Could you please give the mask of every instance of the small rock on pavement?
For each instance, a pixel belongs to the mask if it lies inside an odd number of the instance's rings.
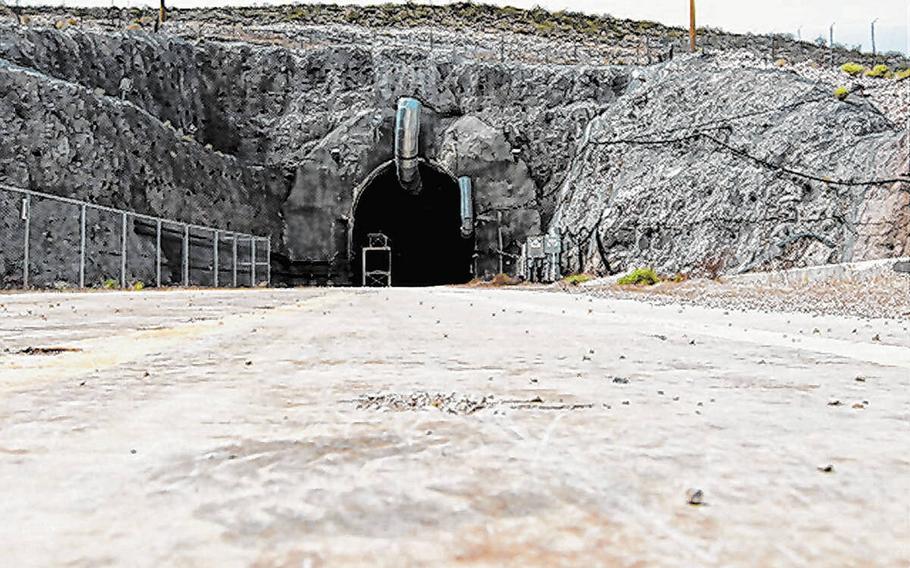
[[[689,505],[696,506],[700,506],[704,504],[704,495],[702,490],[698,489],[689,489],[687,492],[687,501]]]
[[[818,471],[826,473],[832,473],[834,470],[834,466],[830,464],[825,465],[817,467]]]

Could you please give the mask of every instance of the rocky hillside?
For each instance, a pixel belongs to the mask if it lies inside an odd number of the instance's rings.
[[[665,273],[720,273],[897,256],[910,253],[910,194],[906,176],[906,137],[902,129],[864,97],[852,95],[841,101],[832,94],[832,84],[819,83],[782,70],[731,66],[714,57],[689,57],[639,72],[626,95],[591,123],[562,189],[553,229],[572,245],[566,259],[573,269],[615,272],[634,266],[652,266]]]
[[[496,229],[488,224],[495,209],[503,212],[505,246],[515,254],[529,231],[539,232],[553,212],[553,198],[585,125],[624,92],[629,72],[618,68],[510,64],[373,45],[315,46],[187,38],[132,30],[112,32],[75,26],[60,30],[34,23],[28,26],[0,26],[0,93],[1,134],[12,143],[0,147],[0,182],[181,220],[271,235],[277,257],[308,281],[313,270],[323,270],[321,278],[347,279],[348,248],[345,239],[357,188],[384,162],[391,159],[393,114],[399,96],[417,96],[427,107],[424,155],[455,174],[472,176],[480,189],[477,194],[481,265],[496,265]]]
[[[351,31],[360,32],[361,39],[387,41],[414,46],[453,49],[463,54],[497,57],[504,55],[529,62],[546,63],[649,64],[668,56],[671,50],[680,55],[688,50],[688,30],[647,21],[640,21],[566,11],[551,12],[538,7],[530,10],[467,2],[457,2],[443,5],[409,3],[360,6],[326,4],[172,10],[164,28],[172,33],[250,37],[269,40],[339,43],[349,41]],[[771,61],[782,59],[792,63],[811,61],[825,66],[832,61],[831,50],[812,41],[796,41],[789,33],[772,36],[730,33],[710,27],[698,28],[699,45],[708,52],[745,50]],[[150,9],[69,9],[28,7],[19,12],[27,19],[61,26],[86,24],[111,29],[152,29],[158,12]],[[893,68],[909,67],[910,63],[898,53],[889,53],[873,59],[872,55],[835,44],[833,59],[836,66],[852,60],[871,66],[881,62]]]
[[[907,116],[906,82],[849,75],[818,63],[829,55],[808,44],[786,40],[763,38],[705,31],[707,54],[669,56],[682,31],[647,23],[470,5],[437,7],[408,6],[361,8],[326,6],[175,11],[162,30],[154,33],[150,12],[34,10],[0,26],[0,182],[181,220],[271,235],[278,277],[289,282],[350,281],[352,211],[363,187],[392,157],[394,110],[398,97],[418,97],[426,108],[421,136],[423,157],[448,175],[473,177],[477,191],[477,254],[481,273],[497,269],[499,228],[510,260],[528,235],[549,229],[564,236],[566,270],[618,271],[646,263],[667,272],[728,272],[907,254],[908,225],[906,172],[903,130]],[[837,58],[865,61],[867,56],[840,51]]]

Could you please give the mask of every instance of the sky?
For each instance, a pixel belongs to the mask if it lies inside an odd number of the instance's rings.
[[[735,32],[769,33],[773,32],[799,34],[806,40],[813,40],[820,36],[827,38],[830,24],[835,23],[835,41],[848,46],[861,45],[864,50],[871,51],[871,21],[877,17],[876,42],[879,51],[892,51],[910,52],[907,30],[910,25],[910,0],[697,0],[699,25],[719,28]],[[538,5],[551,10],[565,9],[596,14],[609,14],[620,18],[645,19],[672,25],[688,26],[688,0],[484,0],[489,3],[527,8],[531,8]],[[157,0],[18,0],[21,5],[34,4],[96,6],[157,5]],[[190,7],[224,5],[248,5],[291,2],[252,2],[241,0],[167,0],[168,5],[176,7]],[[344,0],[343,4],[369,4],[378,3],[367,0]],[[0,0],[12,5],[17,0]],[[442,4],[445,0],[434,0],[433,3]]]

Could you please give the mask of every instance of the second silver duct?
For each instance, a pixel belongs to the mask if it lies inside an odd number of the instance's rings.
[[[472,181],[470,177],[465,176],[458,179],[458,183],[460,191],[461,232],[461,234],[464,238],[468,238],[473,234],[474,228],[473,193]]]

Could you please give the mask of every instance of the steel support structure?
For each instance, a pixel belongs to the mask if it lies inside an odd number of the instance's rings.
[[[182,245],[183,259],[183,286],[188,287],[190,282],[189,275],[189,268],[190,264],[189,259],[189,226],[184,224],[183,247]]]
[[[156,265],[155,269],[156,277],[156,287],[161,288],[161,241],[162,223],[160,219],[156,219],[156,250],[155,259]]]
[[[232,240],[232,287],[236,288],[238,285],[238,247],[237,236],[235,233]]]
[[[217,288],[219,284],[219,232],[217,229],[214,231],[213,244],[213,286]]]
[[[22,207],[21,218],[24,222],[24,238],[23,261],[23,288],[27,289],[29,285],[30,239],[31,200],[31,195],[27,194],[22,202]]]
[[[85,274],[86,252],[86,223],[87,207],[83,204],[80,208],[80,244],[79,277],[79,288],[81,289],[85,288]]]
[[[267,257],[266,270],[266,283],[267,287],[271,287],[271,241],[270,237],[266,239],[266,253]]]
[[[121,238],[120,271],[120,286],[125,289],[127,287],[126,282],[127,252],[127,226],[128,222],[127,213],[121,213]]]
[[[251,237],[250,242],[250,283],[251,287],[256,288],[256,239]]]

